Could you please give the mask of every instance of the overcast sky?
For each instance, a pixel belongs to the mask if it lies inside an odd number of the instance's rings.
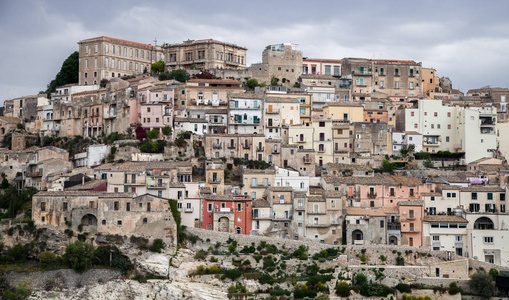
[[[0,101],[34,93],[46,89],[46,84],[53,79],[67,56],[78,49],[77,42],[83,39],[104,35],[133,41],[153,44],[156,37],[157,44],[181,42],[185,40],[210,38],[239,44],[248,48],[247,59],[248,64],[260,61],[262,51],[266,45],[284,42],[296,42],[305,57],[322,58],[364,57],[371,58],[411,59],[422,63],[423,67],[437,68],[438,75],[450,77],[454,86],[462,91],[487,85],[509,88],[509,77],[506,72],[509,68],[509,1],[340,1],[336,0],[328,1],[211,1],[89,0],[85,1],[63,0],[0,0]]]

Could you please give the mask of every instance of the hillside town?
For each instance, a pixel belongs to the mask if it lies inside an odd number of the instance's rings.
[[[305,272],[301,262],[312,258],[320,263],[318,268],[332,268],[333,281],[308,284],[305,290],[294,284],[293,298],[316,297],[330,288],[330,299],[340,299],[343,276],[353,290],[362,268],[370,281],[393,286],[415,280],[420,284],[456,288],[456,281],[466,290],[466,281],[479,269],[501,272],[496,281],[499,292],[507,296],[509,285],[509,213],[506,209],[506,197],[509,181],[509,139],[508,88],[485,86],[463,92],[453,87],[453,80],[424,62],[405,59],[381,59],[342,57],[308,58],[295,43],[272,44],[249,56],[261,57],[261,62],[247,66],[247,48],[230,42],[207,39],[152,45],[104,36],[79,40],[79,81],[59,86],[51,93],[5,99],[0,118],[0,171],[13,196],[30,193],[30,200],[19,207],[6,190],[0,215],[6,230],[14,226],[16,220],[29,218],[35,227],[52,231],[67,243],[82,239],[96,246],[106,237],[117,236],[127,240],[161,241],[179,265],[162,273],[178,282],[180,266],[188,265],[197,285],[215,281],[217,292],[192,295],[190,299],[223,299],[227,297],[290,296],[282,285],[268,292],[257,286],[252,288],[262,294],[246,296],[246,286],[212,278],[212,256],[201,270],[196,256],[214,252],[224,268],[237,266],[225,253],[263,254],[260,266],[275,280],[284,274],[270,275],[274,262],[264,259],[271,254],[288,266],[288,274]],[[185,286],[164,296],[179,298],[194,288]],[[182,232],[188,239],[188,258],[179,250]],[[6,250],[18,243],[8,234],[1,241]],[[403,256],[412,270],[391,269],[389,265],[404,266]],[[243,265],[255,266],[261,261],[254,255]],[[65,248],[54,246],[53,252],[61,256]],[[380,276],[379,265],[393,273]],[[173,261],[159,257],[169,269]],[[132,294],[141,287],[130,287]],[[259,282],[274,286],[274,281]]]

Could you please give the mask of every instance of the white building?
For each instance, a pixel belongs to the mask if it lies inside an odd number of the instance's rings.
[[[423,151],[434,153],[440,151],[461,152],[465,152],[465,159],[460,162],[467,164],[472,161],[486,157],[492,157],[493,153],[496,149],[496,133],[495,128],[497,111],[495,107],[487,106],[444,106],[441,100],[419,100],[417,108],[406,109],[403,113],[403,121],[396,126],[398,130],[415,131],[423,135]]]
[[[414,152],[421,152],[423,148],[422,147],[423,137],[422,139],[422,134],[414,131],[408,131],[404,132],[394,131],[392,134],[393,148],[393,152],[397,152],[403,149],[407,149],[409,145],[414,144],[415,148]]]
[[[467,238],[467,221],[463,216],[447,215],[438,215],[434,216],[425,216],[423,222],[423,247],[430,247],[430,250],[435,250],[450,251],[460,256],[467,256],[469,244]]]
[[[263,111],[262,113],[263,105],[263,99],[261,95],[249,94],[243,94],[239,95],[231,95],[229,101],[229,126],[228,133],[239,134],[258,134],[263,132],[263,125],[262,121]]]
[[[295,98],[271,97],[267,97],[264,102],[264,125],[265,129],[264,132],[267,139],[283,139],[288,134],[287,131],[288,126],[296,124],[300,124],[300,102]]]
[[[300,176],[300,173],[297,171],[292,171],[294,170],[280,168],[276,166],[275,168],[276,170],[274,184],[277,187],[292,187],[294,191],[303,192],[309,192],[309,176]]]
[[[87,147],[87,152],[79,153],[74,156],[75,166],[78,167],[86,167],[91,168],[97,166],[101,164],[103,159],[105,159],[108,154],[110,154],[111,146],[102,144],[100,145],[91,145]]]

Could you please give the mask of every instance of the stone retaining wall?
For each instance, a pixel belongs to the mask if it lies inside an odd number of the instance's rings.
[[[119,271],[107,269],[92,269],[80,274],[71,269],[60,269],[62,270],[57,270],[37,272],[10,272],[5,275],[8,282],[11,286],[16,286],[19,284],[26,283],[29,285],[29,289],[33,290],[56,289],[75,289],[87,285],[110,281],[120,277],[121,273]]]

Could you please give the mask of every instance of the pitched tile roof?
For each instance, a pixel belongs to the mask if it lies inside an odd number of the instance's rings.
[[[468,223],[468,221],[464,218],[460,216],[439,215],[433,215],[435,216],[424,216],[423,221],[426,222],[447,222],[464,223]]]

